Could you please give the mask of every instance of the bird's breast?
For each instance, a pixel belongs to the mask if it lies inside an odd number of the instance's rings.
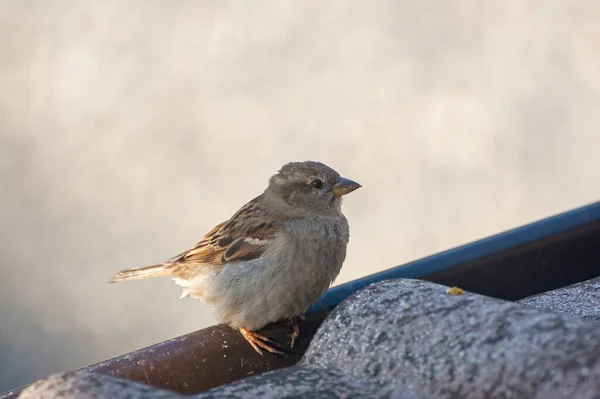
[[[319,219],[298,221],[293,224],[278,228],[279,232],[260,258],[246,262],[239,262],[226,265],[213,281],[213,296],[218,299],[214,301],[219,319],[236,328],[243,326],[252,329],[257,329],[268,323],[287,318],[303,313],[324,293],[338,275],[345,257],[348,240],[348,226],[345,219],[335,221]]]
[[[336,278],[340,271],[346,255],[346,249],[349,237],[349,229],[345,218],[332,220],[321,218],[299,221],[281,234],[275,241],[280,241],[273,247],[275,251],[272,255],[278,266],[276,271],[288,289],[304,302],[309,306],[320,297]]]

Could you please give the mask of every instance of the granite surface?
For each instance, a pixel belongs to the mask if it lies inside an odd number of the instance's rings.
[[[365,379],[390,387],[399,387],[440,398],[550,398],[565,397],[590,398],[600,396],[600,323],[468,293],[461,295],[448,295],[448,287],[416,280],[402,279],[374,284],[359,292],[336,308],[316,334],[301,364],[307,367],[330,370],[353,378]]]
[[[374,284],[360,291],[337,307],[329,316],[318,331],[304,357],[298,365],[245,379],[201,393],[194,397],[205,399],[232,398],[300,398],[304,397],[337,398],[363,397],[408,399],[413,398],[600,398],[600,322],[584,318],[593,318],[593,304],[584,311],[569,315],[567,306],[560,305],[569,295],[587,303],[598,298],[598,280],[583,283],[525,300],[520,305],[418,280],[398,279]],[[185,396],[133,382],[90,373],[70,373],[51,377],[28,388],[20,397],[27,398],[180,398]],[[534,307],[543,299],[554,305],[547,307],[556,311]]]
[[[575,315],[585,319],[600,320],[600,278],[596,278],[590,280],[529,297],[519,301],[518,303],[539,308],[545,308],[560,313]]]
[[[187,397],[176,393],[160,389],[147,385],[131,381],[94,373],[81,373],[78,372],[53,375],[44,380],[41,380],[33,384],[23,391],[18,399],[141,399],[145,398],[152,399],[178,399]]]
[[[213,389],[197,396],[198,399],[250,398],[272,399],[285,398],[299,398],[314,397],[331,399],[356,398],[423,399],[428,396],[418,395],[406,389],[389,387],[375,383],[366,379],[358,379],[320,369],[309,368],[301,366],[295,366],[245,379],[225,386]]]

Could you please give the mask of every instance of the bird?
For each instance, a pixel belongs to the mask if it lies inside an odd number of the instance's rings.
[[[342,197],[363,186],[342,176],[330,167],[316,160],[286,163],[270,179],[265,191],[244,205],[229,219],[215,226],[192,248],[160,264],[120,271],[110,279],[111,283],[158,277],[169,277],[184,289],[181,298],[190,297],[199,299],[213,308],[217,320],[237,330],[258,354],[263,355],[262,349],[274,354],[282,355],[275,341],[257,332],[269,323],[288,319],[292,324],[291,348],[299,334],[298,322],[305,311],[321,297],[338,276],[345,258],[349,236],[349,224],[341,209]]]

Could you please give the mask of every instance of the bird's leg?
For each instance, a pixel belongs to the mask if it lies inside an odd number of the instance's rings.
[[[302,315],[293,316],[290,320],[292,328],[292,332],[290,338],[291,338],[290,347],[294,347],[295,340],[299,337],[299,328],[298,324],[299,320],[304,320],[304,318]]]
[[[262,356],[263,354],[261,348],[275,354],[283,355],[283,352],[276,349],[270,344],[276,344],[276,342],[267,337],[252,331],[246,328],[240,328],[239,330],[242,335],[249,343],[254,349],[257,352]]]

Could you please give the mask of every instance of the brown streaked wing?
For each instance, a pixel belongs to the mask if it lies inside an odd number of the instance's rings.
[[[265,246],[275,234],[276,230],[272,223],[267,222],[265,218],[267,215],[259,204],[258,197],[244,205],[231,219],[218,225],[205,235],[203,239],[191,249],[171,259],[170,262],[185,263],[196,263],[219,264],[236,260],[248,260],[258,258],[264,251]]]
[[[186,258],[197,253],[201,253],[207,250],[207,255],[212,252],[210,247],[214,237],[217,235],[222,228],[228,221],[226,221],[217,225],[198,242],[194,247],[171,258],[166,262],[178,262],[185,261],[185,257]]]

